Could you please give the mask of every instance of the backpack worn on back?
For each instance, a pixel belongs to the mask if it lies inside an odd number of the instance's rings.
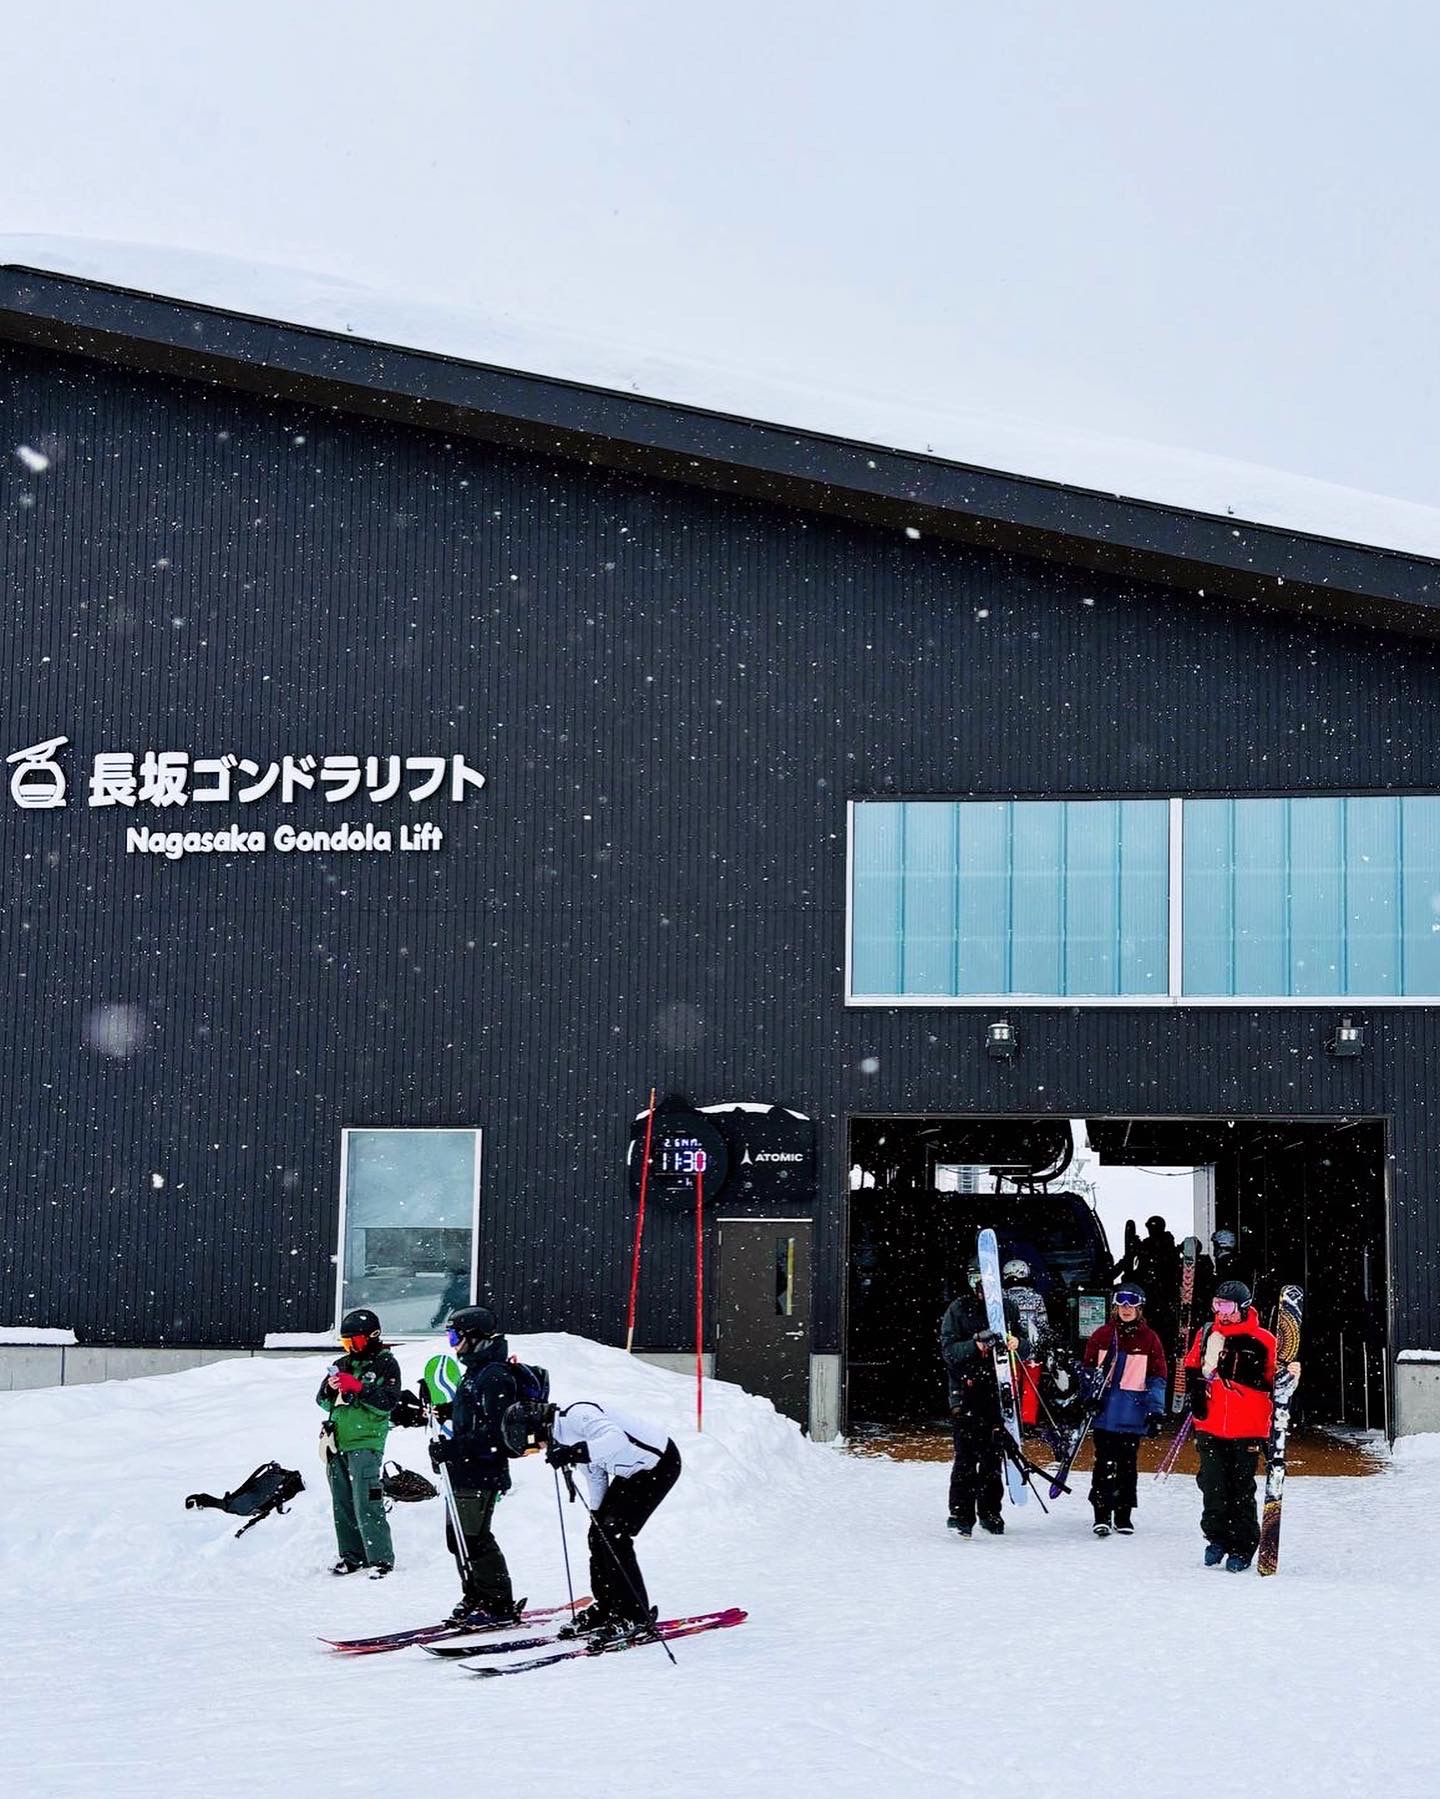
[[[550,1387],[548,1371],[542,1367],[523,1363],[511,1356],[508,1365],[516,1381],[518,1400],[526,1402],[548,1402]]]
[[[271,1461],[257,1467],[238,1487],[219,1498],[203,1492],[188,1495],[184,1503],[187,1509],[214,1508],[247,1518],[247,1523],[234,1533],[237,1538],[272,1512],[283,1512],[287,1503],[304,1490],[304,1483],[298,1471],[286,1469]]]

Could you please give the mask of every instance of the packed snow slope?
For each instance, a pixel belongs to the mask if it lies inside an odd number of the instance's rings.
[[[597,1799],[660,1795],[1016,1795],[1022,1792],[1139,1792],[1156,1799],[1274,1779],[1285,1792],[1418,1799],[1437,1790],[1440,1572],[1430,1542],[1440,1491],[1440,1442],[1419,1440],[1380,1478],[1291,1482],[1281,1576],[1270,1581],[1202,1569],[1194,1485],[1145,1486],[1134,1539],[1093,1540],[1083,1495],[1009,1514],[1007,1536],[964,1543],[945,1530],[945,1469],[858,1458],[809,1442],[767,1405],[726,1384],[707,1383],[704,1438],[694,1435],[691,1383],[570,1335],[514,1339],[511,1349],[550,1367],[556,1398],[607,1397],[671,1429],[686,1461],[681,1481],[640,1541],[653,1596],[669,1614],[740,1602],[751,1614],[743,1628],[676,1644],[676,1669],[654,1648],[485,1683],[416,1650],[352,1661],[316,1641],[430,1621],[455,1593],[438,1502],[396,1509],[397,1570],[387,1581],[334,1580],[327,1497],[315,1450],[323,1356],[234,1362],[144,1381],[0,1395],[6,1474],[1,1493],[0,1789],[11,1799],[72,1795],[290,1796],[480,1791],[520,1799],[578,1791]],[[520,1592],[543,1604],[565,1594],[551,1471],[530,1459],[496,1520]],[[234,1540],[235,1518],[182,1509],[189,1490],[223,1491],[269,1457],[300,1468],[310,1484],[289,1512]],[[393,1434],[399,1460],[426,1468],[422,1432]],[[585,1566],[579,1507],[565,1507],[573,1563]],[[410,1383],[434,1344],[402,1352]]]

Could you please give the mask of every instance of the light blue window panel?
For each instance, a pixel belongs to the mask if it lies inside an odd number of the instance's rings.
[[[1440,994],[1440,798],[1384,796],[1372,797],[1186,801],[1184,806],[1183,989],[1187,997],[1425,997]]]
[[[1165,801],[858,802],[853,812],[851,980],[854,997],[1112,997],[1165,994],[1168,946],[1168,807]]]
[[[339,1313],[363,1304],[377,1312],[386,1335],[422,1334],[440,1327],[449,1312],[470,1301],[481,1135],[477,1129],[349,1129],[344,1132],[343,1228]]]

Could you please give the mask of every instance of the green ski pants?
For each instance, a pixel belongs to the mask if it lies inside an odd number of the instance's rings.
[[[382,1456],[379,1451],[358,1449],[334,1453],[326,1463],[339,1557],[353,1565],[394,1564],[394,1551],[381,1488]]]

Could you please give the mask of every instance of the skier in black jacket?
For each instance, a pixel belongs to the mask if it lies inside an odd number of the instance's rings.
[[[446,1539],[462,1579],[462,1595],[451,1616],[458,1621],[480,1612],[488,1618],[518,1619],[523,1606],[515,1600],[506,1561],[492,1528],[494,1509],[512,1483],[502,1436],[503,1414],[518,1398],[517,1380],[508,1364],[508,1347],[494,1310],[482,1304],[457,1310],[450,1318],[449,1338],[465,1370],[451,1410],[452,1435],[431,1441],[431,1465],[448,1470],[463,1545],[456,1543],[454,1525],[447,1515]]]
[[[941,1347],[949,1378],[949,1396],[954,1454],[949,1491],[950,1524],[965,1538],[971,1537],[977,1517],[982,1528],[992,1534],[1003,1534],[1004,1524],[1000,1514],[1003,1494],[1003,1450],[1000,1437],[1003,1428],[993,1356],[1016,1348],[1018,1317],[1008,1294],[1005,1301],[1007,1336],[1002,1342],[990,1331],[978,1260],[970,1262],[967,1272],[968,1290],[954,1298],[941,1324]]]

